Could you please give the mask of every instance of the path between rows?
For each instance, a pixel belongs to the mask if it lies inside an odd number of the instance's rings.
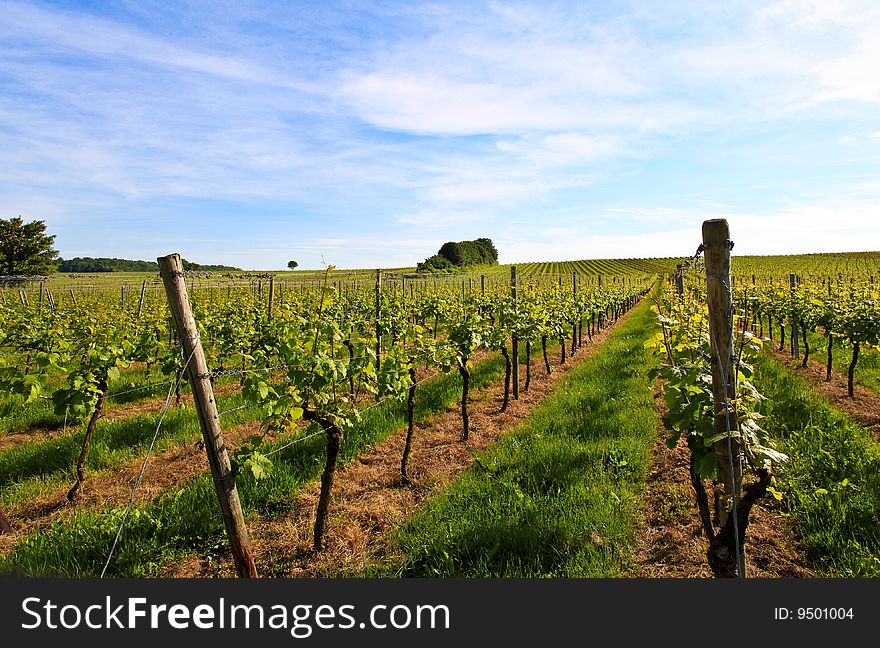
[[[668,433],[661,421],[658,426],[658,437],[652,450],[651,468],[647,478],[644,502],[644,519],[634,553],[635,563],[634,576],[645,578],[713,578],[706,556],[708,541],[702,530],[689,473],[689,451],[683,438],[673,450],[666,445]],[[746,535],[747,577],[752,578],[811,577],[815,576],[808,566],[805,547],[797,541],[790,518],[783,515],[774,501],[764,498],[752,509],[751,520]],[[655,399],[660,417],[667,411],[659,385],[655,389]]]

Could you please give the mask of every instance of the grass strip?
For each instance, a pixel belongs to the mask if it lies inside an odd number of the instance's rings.
[[[764,424],[790,459],[779,471],[777,488],[784,493],[783,506],[793,517],[796,531],[810,551],[810,557],[827,576],[852,577],[878,577],[880,571],[880,443],[848,416],[835,409],[817,394],[808,382],[785,368],[783,364],[763,353],[756,363],[757,388],[769,399],[761,405],[761,412],[767,417]]]
[[[394,540],[404,559],[392,567],[377,567],[367,575],[419,577],[617,577],[626,574],[638,519],[644,481],[658,424],[647,370],[652,363],[643,346],[646,335],[657,327],[647,305],[643,304],[584,362],[564,377],[521,426],[475,458],[475,464],[453,485],[434,498],[404,525]]]

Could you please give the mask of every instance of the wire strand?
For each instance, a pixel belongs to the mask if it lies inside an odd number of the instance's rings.
[[[99,578],[104,578],[122,533],[125,523],[133,505],[136,494],[142,482],[148,461],[152,453],[153,449],[173,395],[183,376],[196,350],[195,344],[184,365],[180,370],[175,381],[170,384],[168,393],[154,434],[138,475],[134,483],[129,500],[101,573]]]

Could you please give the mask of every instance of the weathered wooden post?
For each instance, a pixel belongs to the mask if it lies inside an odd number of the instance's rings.
[[[573,356],[578,346],[578,337],[577,333],[579,316],[577,314],[577,273],[572,271],[572,304],[573,304],[577,319],[572,322],[572,328],[571,348],[570,352]]]
[[[709,328],[712,357],[712,376],[716,434],[725,436],[714,444],[718,481],[722,490],[718,505],[717,515],[721,526],[726,520],[735,497],[738,502],[741,495],[742,470],[740,458],[740,445],[735,433],[739,430],[734,396],[735,364],[732,359],[733,311],[732,294],[730,288],[730,251],[733,245],[730,239],[728,222],[722,218],[704,221],[702,228],[709,314]]]
[[[518,337],[515,332],[512,336],[512,376],[513,398],[518,401],[519,393],[519,356]],[[511,265],[511,297],[515,310],[517,301],[517,269],[515,265]]]
[[[271,324],[273,312],[273,307],[275,288],[275,279],[274,275],[270,277],[268,303],[267,322]]]
[[[791,347],[791,351],[795,358],[800,358],[799,347],[799,333],[796,319],[792,317],[790,337]],[[789,278],[790,288],[792,295],[794,295],[797,283],[797,279],[795,273],[790,273]]]
[[[137,313],[138,320],[141,317],[144,303],[146,290],[147,281],[148,280],[144,279],[142,285]]]
[[[190,306],[179,253],[157,258],[161,275],[183,352],[183,356],[188,359],[187,372],[199,418],[199,422],[219,504],[239,577],[256,578],[257,574],[252,550],[219,421],[219,417],[205,357]]]
[[[381,269],[376,269],[375,298],[375,327],[376,331],[375,354],[375,368],[378,376],[381,364],[380,360],[381,354],[381,325],[380,321],[381,315]],[[377,389],[375,397],[377,403],[380,397]]]
[[[683,276],[683,264],[677,264],[677,268],[676,273],[674,278],[675,280],[676,293],[679,298],[683,298],[684,293]]]

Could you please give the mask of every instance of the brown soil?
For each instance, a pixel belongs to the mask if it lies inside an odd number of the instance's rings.
[[[824,361],[812,357],[807,368],[801,366],[802,360],[795,359],[787,351],[779,351],[777,347],[771,347],[773,357],[780,361],[790,370],[804,378],[810,385],[834,407],[852,417],[872,433],[875,438],[880,439],[880,394],[871,389],[854,383],[854,397],[848,397],[848,376],[832,370],[831,381],[825,381],[826,367]]]
[[[652,453],[653,460],[645,494],[645,517],[641,534],[635,550],[636,563],[635,576],[651,578],[713,578],[706,556],[708,541],[703,532],[689,475],[689,451],[683,438],[673,451],[666,444],[667,432],[661,422]],[[751,578],[813,577],[804,548],[798,543],[789,518],[782,515],[774,501],[764,498],[752,509],[751,520],[746,535],[747,576]],[[666,405],[658,387],[654,395],[661,416],[666,410]]]
[[[26,443],[41,440],[52,439],[67,435],[71,432],[72,427],[64,428],[63,426],[56,428],[35,427],[11,430],[0,435],[0,451]]]
[[[471,392],[469,405],[470,437],[466,444],[461,440],[462,428],[459,402],[449,406],[446,411],[416,424],[408,470],[412,485],[402,485],[399,469],[406,430],[400,431],[336,472],[326,538],[326,549],[319,553],[312,551],[312,529],[320,485],[317,479],[292,498],[290,513],[280,518],[251,522],[249,527],[260,575],[267,577],[323,577],[359,573],[373,564],[395,562],[393,550],[388,543],[389,535],[429,498],[446,487],[471,465],[474,454],[490,445],[525,419],[560,379],[592,353],[610,335],[610,328],[597,334],[563,365],[559,365],[559,352],[551,358],[552,374],[546,376],[539,346],[532,358],[532,380],[528,391],[520,390],[519,400],[511,399],[506,412],[499,412],[503,396],[503,379]],[[166,576],[182,577],[235,576],[230,556],[217,560],[192,556],[170,567]],[[520,379],[524,385],[525,367],[520,367]]]

